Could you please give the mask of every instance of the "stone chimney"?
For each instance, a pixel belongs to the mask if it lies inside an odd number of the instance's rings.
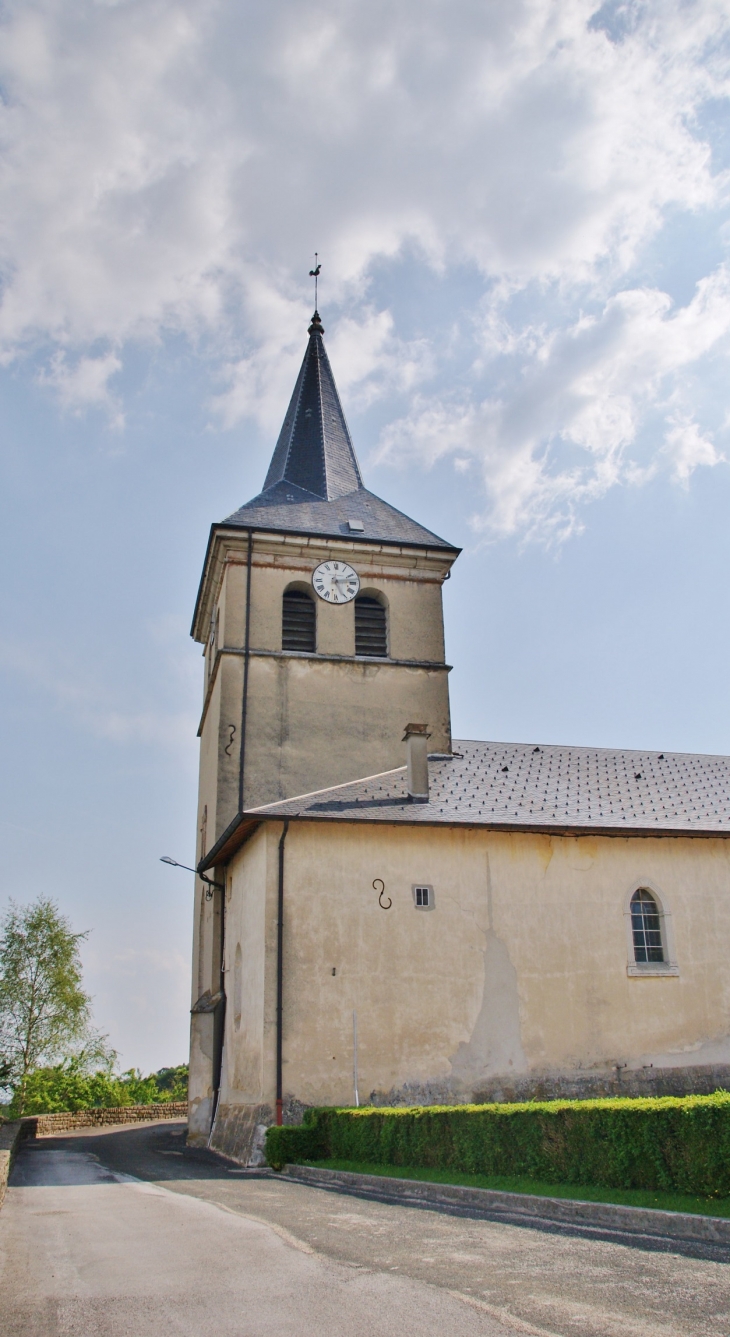
[[[425,803],[429,802],[429,783],[427,742],[431,735],[427,732],[427,724],[409,723],[406,727],[403,741],[407,743],[407,780],[408,794],[411,801]]]

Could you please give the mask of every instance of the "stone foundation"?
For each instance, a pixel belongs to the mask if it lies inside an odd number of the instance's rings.
[[[264,1146],[265,1130],[274,1120],[273,1111],[268,1104],[251,1105],[220,1104],[216,1113],[213,1131],[209,1144],[211,1149],[243,1165],[252,1166],[265,1164]]]
[[[730,1090],[730,1065],[700,1065],[671,1068],[616,1068],[600,1071],[575,1070],[565,1073],[535,1074],[509,1078],[497,1077],[468,1093],[445,1082],[408,1084],[388,1092],[371,1091],[369,1105],[384,1107],[520,1102],[533,1100],[586,1099],[613,1097],[685,1096],[691,1094],[711,1094],[718,1090]],[[268,1104],[251,1105],[220,1104],[211,1140],[188,1137],[188,1145],[205,1145],[244,1166],[265,1165],[265,1129],[274,1122],[274,1112]],[[291,1095],[286,1099],[283,1110],[283,1123],[300,1125],[307,1106]]]
[[[481,1083],[473,1091],[467,1092],[445,1082],[407,1085],[387,1092],[371,1091],[368,1103],[377,1106],[391,1106],[472,1103],[496,1103],[564,1099],[593,1099],[603,1097],[630,1097],[683,1096],[693,1094],[711,1094],[718,1090],[730,1090],[730,1065],[698,1065],[694,1066],[663,1068],[645,1067],[634,1069],[619,1067],[598,1071],[575,1070],[561,1073],[528,1074],[512,1077],[499,1076]]]

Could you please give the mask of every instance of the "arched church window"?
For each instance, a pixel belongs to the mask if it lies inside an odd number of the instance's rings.
[[[355,655],[387,658],[387,619],[386,608],[377,598],[367,595],[359,595],[355,600]]]
[[[666,958],[662,934],[661,916],[655,897],[645,888],[638,888],[631,897],[630,908],[635,963],[665,962]]]
[[[282,650],[313,654],[316,650],[316,611],[314,601],[306,592],[295,589],[286,590],[283,596],[282,623]]]

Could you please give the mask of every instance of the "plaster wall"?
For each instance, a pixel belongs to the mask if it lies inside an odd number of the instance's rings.
[[[252,555],[249,678],[247,714],[244,806],[248,808],[403,765],[402,728],[412,718],[429,723],[432,751],[449,751],[451,742],[447,668],[445,664],[441,587],[454,555],[431,550],[275,535],[255,534]],[[206,654],[206,691],[201,726],[200,802],[208,804],[209,828],[217,839],[237,813],[246,618],[247,535],[219,536],[207,573],[196,636],[208,637],[211,624],[217,627],[217,641]],[[311,573],[320,562],[334,557],[354,563],[360,574],[362,592],[377,594],[388,610],[389,660],[379,661],[355,656],[355,604],[331,607],[316,598],[317,652],[313,656],[282,652],[282,596],[289,585],[311,590]]]
[[[450,728],[447,675],[441,671],[360,660],[337,662],[292,656],[273,658],[252,656],[249,673],[249,729],[246,750],[246,804],[248,808],[405,765],[404,725],[411,719],[427,721],[431,733],[430,748],[434,751],[450,751]]]
[[[219,739],[221,716],[221,688],[222,678],[217,674],[211,682],[204,723],[200,731],[198,806],[196,847],[200,859],[202,852],[201,841],[207,851],[214,843],[217,820],[218,773],[219,763]]]
[[[267,847],[273,834],[267,827],[261,827],[252,839],[246,858],[229,871],[227,882],[226,953],[227,1027],[232,1042],[227,1055],[227,1090],[234,1093],[238,1103],[259,1104],[264,1098],[264,1020],[267,978],[267,886],[271,862]]]
[[[194,917],[193,957],[189,1075],[189,1136],[192,1144],[207,1140],[212,1114],[214,1093],[213,1074],[217,1017],[213,1010],[197,1011],[195,1006],[217,994],[220,988],[221,912],[221,895],[206,898],[204,884],[196,878]]]
[[[473,829],[292,822],[286,844],[284,1007],[284,1090],[291,1103],[353,1103],[353,1011],[357,1011],[360,1100],[477,1098],[498,1077],[508,1085],[532,1075],[585,1072],[730,1062],[730,985],[726,965],[730,947],[730,857],[723,839],[567,837],[490,833]],[[242,944],[251,923],[252,953],[261,955],[261,899],[267,887],[264,968],[263,1066],[260,1059],[261,978],[252,965],[247,1020],[226,1034],[228,1100],[274,1102],[275,1010],[270,1004],[275,987],[276,851],[280,825],[271,823],[269,836],[257,835],[232,860],[232,902],[241,901],[237,928]],[[629,977],[624,907],[627,893],[643,884],[653,887],[672,916],[678,976]],[[423,881],[435,887],[435,910],[414,909],[412,885]],[[251,1082],[253,1071],[264,1071],[261,1089]]]

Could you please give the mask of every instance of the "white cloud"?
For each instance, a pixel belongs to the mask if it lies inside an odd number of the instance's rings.
[[[224,364],[221,375],[226,387],[211,403],[226,427],[230,427],[243,417],[255,418],[265,429],[275,433],[279,428],[297,375],[303,352],[302,335],[308,324],[304,303],[284,303],[279,297],[273,302],[261,302],[269,311],[269,320],[262,311],[259,346],[248,355]],[[346,316],[337,321],[331,339],[326,330],[329,357],[335,369],[338,388],[351,410],[361,410],[390,390],[409,392],[433,372],[434,360],[430,344],[424,339],[406,341],[396,337],[391,313],[363,308],[356,319]]]
[[[49,367],[40,371],[39,380],[41,384],[53,386],[63,408],[79,412],[89,407],[103,406],[113,411],[114,425],[121,428],[124,424],[124,416],[109,387],[109,380],[122,369],[122,362],[116,354],[108,353],[99,356],[79,357],[72,365],[64,351],[58,350],[51,357]]]
[[[666,450],[672,462],[674,477],[686,486],[694,470],[701,466],[713,466],[721,462],[725,458],[717,449],[712,440],[702,434],[697,424],[690,421],[679,422],[666,432]]]
[[[507,328],[502,335],[504,351],[511,355],[516,368],[507,392],[498,398],[422,402],[384,431],[377,458],[395,463],[418,459],[430,465],[451,454],[463,470],[465,459],[474,458],[482,470],[490,505],[487,515],[475,518],[475,526],[494,535],[517,533],[564,538],[580,527],[580,504],[595,500],[617,483],[644,483],[666,459],[676,479],[685,484],[696,467],[717,465],[724,457],[709,434],[692,419],[693,373],[704,358],[720,349],[726,356],[730,331],[730,270],[723,266],[699,284],[692,301],[675,312],[667,294],[646,288],[621,292],[608,300],[599,316],[581,317],[568,329],[535,332],[516,340]],[[649,467],[631,449],[647,443],[640,434],[651,416],[660,421],[654,426]],[[494,322],[488,322],[489,338],[494,349]]]
[[[727,195],[728,177],[715,168],[701,108],[728,96],[730,17],[725,0],[666,0],[597,6],[587,0],[493,0],[487,10],[466,0],[316,0],[279,0],[253,13],[225,0],[134,0],[110,5],[83,0],[8,0],[0,48],[3,226],[0,235],[0,355],[7,363],[29,349],[47,360],[43,378],[69,409],[106,404],[118,423],[124,409],[112,385],[130,343],[183,331],[212,360],[225,388],[215,404],[227,425],[252,414],[273,431],[290,393],[310,304],[303,281],[314,248],[324,255],[324,312],[341,382],[356,409],[383,395],[411,398],[408,420],[423,419],[426,454],[446,439],[500,436],[499,466],[488,485],[501,496],[502,530],[534,525],[534,488],[540,493],[539,513],[573,506],[622,475],[618,461],[650,400],[629,373],[630,350],[638,349],[654,386],[689,362],[680,350],[673,365],[670,342],[687,347],[681,314],[666,318],[629,272],[660,235],[668,211],[696,214],[720,207]],[[461,317],[462,365],[436,321],[412,337],[401,330],[398,263],[406,257],[440,275],[471,266],[475,290]],[[706,273],[707,300],[684,308],[699,340],[714,348],[726,298]],[[580,464],[551,474],[545,463],[556,434],[595,456],[589,479]],[[390,301],[374,304],[374,276],[386,260],[395,274]],[[526,386],[499,382],[503,357],[523,357]],[[665,341],[655,364],[642,336],[650,328]],[[464,391],[459,408],[445,391],[456,372]],[[710,454],[687,447],[680,469]],[[553,300],[563,305],[560,323],[545,312]],[[483,311],[484,293],[491,294],[491,325]]]

